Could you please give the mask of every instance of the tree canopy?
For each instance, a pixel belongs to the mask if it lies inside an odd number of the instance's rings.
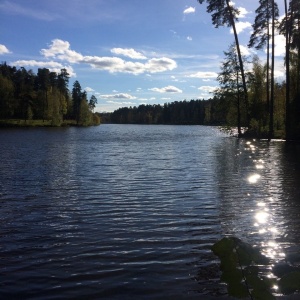
[[[38,69],[37,75],[32,70],[27,71],[24,67],[18,69],[4,63],[0,65],[0,119],[6,119],[41,120],[49,122],[53,126],[59,126],[63,124],[65,120],[75,120],[77,125],[86,125],[99,124],[100,120],[93,112],[94,107],[89,105],[86,98],[86,92],[81,90],[81,86],[77,80],[74,84],[71,94],[68,87],[69,81],[69,75],[66,69],[62,69],[59,74],[50,71],[49,69],[43,68]],[[93,101],[93,106],[97,102],[95,95]]]

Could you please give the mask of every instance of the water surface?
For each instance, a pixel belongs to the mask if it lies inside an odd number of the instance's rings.
[[[102,125],[98,127],[81,128],[25,129],[0,129],[0,298],[45,299],[77,298],[102,299],[213,299],[227,298],[225,285],[220,282],[219,262],[210,249],[211,245],[223,236],[234,235],[257,247],[275,262],[283,260],[290,249],[298,249],[300,238],[299,146],[278,141],[248,141],[227,136],[216,128],[201,126],[150,126],[128,125]]]

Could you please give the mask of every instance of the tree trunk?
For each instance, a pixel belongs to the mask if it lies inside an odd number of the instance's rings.
[[[286,28],[285,27],[286,33],[285,32],[286,38],[286,103],[285,128],[285,136],[287,141],[290,137],[290,34],[291,20],[288,20],[288,11],[287,0],[284,1],[285,6]]]
[[[248,94],[247,89],[245,76],[243,63],[241,54],[239,42],[237,33],[234,19],[229,0],[226,0],[226,3],[230,13],[231,24],[233,29],[236,46],[238,55],[239,64],[240,66],[242,79],[244,92],[245,103],[247,114],[247,122],[249,126],[250,120],[248,105]]]
[[[238,131],[238,137],[241,137],[242,136],[241,125],[241,121],[240,104],[240,98],[239,81],[239,77],[238,79],[239,74],[237,71],[237,111],[238,109],[237,115]]]
[[[269,140],[271,140],[274,136],[274,76],[275,56],[275,12],[275,8],[274,1],[272,1],[272,53],[271,72],[271,90],[270,109],[270,114],[269,133]]]
[[[300,19],[298,15],[298,46],[297,44],[298,51],[297,68],[297,94],[296,98],[297,100],[298,114],[300,111],[300,79],[300,33],[299,35],[300,27]]]
[[[266,89],[267,105],[267,110],[269,115],[270,109],[270,32],[269,25],[269,21],[268,19],[268,24],[267,33],[268,37],[267,46],[267,80]],[[269,1],[268,4],[268,10],[267,14],[269,15]]]

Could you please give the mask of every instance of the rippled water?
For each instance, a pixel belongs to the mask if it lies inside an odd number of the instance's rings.
[[[275,262],[285,259],[287,251],[300,247],[300,194],[299,189],[300,175],[299,146],[278,141],[247,141],[229,137],[215,128],[199,126],[173,126],[101,125],[100,127],[43,129],[12,129],[0,130],[0,299],[54,299],[69,298],[88,299],[213,299],[226,298],[226,290],[220,279],[218,260],[210,250],[211,245],[225,235],[234,235],[258,247]]]

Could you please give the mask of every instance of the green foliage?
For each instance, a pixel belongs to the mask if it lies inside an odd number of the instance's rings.
[[[91,110],[90,112],[89,107],[87,101],[84,99],[82,99],[80,105],[79,120],[79,124],[83,126],[87,126],[92,125],[93,120]]]
[[[165,103],[163,106],[159,105],[141,105],[137,107],[127,107],[121,108],[113,112],[110,116],[110,121],[114,123],[145,124],[165,124],[188,125],[199,125],[220,123],[220,121],[214,119],[210,111],[211,105],[211,100],[193,100],[189,101],[183,100],[185,101],[176,101],[172,103]]]
[[[12,120],[17,119],[26,121],[24,126],[50,126],[60,126],[65,124],[64,119],[70,119],[75,118],[77,123],[85,126],[100,123],[97,118],[93,122],[93,116],[92,112],[97,102],[95,98],[92,98],[91,107],[86,103],[86,93],[81,91],[79,81],[75,82],[73,93],[73,99],[70,98],[68,89],[69,75],[65,69],[61,70],[60,75],[45,68],[38,69],[38,73],[34,74],[31,70],[27,71],[24,67],[19,69],[11,67],[5,63],[0,65],[0,119],[7,119],[6,125],[17,126],[23,126],[21,121],[16,124]],[[43,124],[40,125],[38,120],[43,120]],[[80,104],[84,101],[83,105]]]
[[[100,116],[99,115],[94,113],[92,116],[93,118],[93,125],[96,125],[94,126],[99,125],[100,125],[101,121]]]
[[[270,20],[272,17],[272,13],[271,8],[273,0],[260,0],[259,3],[260,3],[259,7],[255,10],[256,15],[254,24],[252,25],[253,29],[253,32],[250,38],[249,45],[249,47],[254,47],[257,49],[262,49],[269,41],[269,36],[268,29],[270,24]],[[279,16],[279,12],[277,3],[275,1],[274,3],[274,7],[275,11],[274,14],[276,18]]]
[[[1,74],[0,75],[0,117],[4,118],[6,117],[10,117],[14,114],[15,104],[10,100],[13,98],[14,92],[14,87],[13,83],[9,78],[5,77]]]
[[[235,8],[230,5],[229,6],[229,1],[223,0],[216,1],[214,0],[198,0],[198,1],[201,5],[203,2],[207,2],[207,12],[212,14],[212,21],[213,25],[217,28],[221,26],[228,26],[228,27],[232,26],[233,21],[237,20],[237,17],[239,13],[239,11]]]
[[[266,279],[260,278],[258,265],[268,264],[269,260],[259,252],[259,250],[246,243],[242,242],[240,239],[233,237],[223,238],[212,246],[212,252],[220,258],[221,262],[220,269],[221,267],[222,273],[221,280],[227,283],[228,295],[238,298],[244,298],[249,296],[253,299],[266,300],[275,298],[270,291],[271,283]]]
[[[235,237],[226,237],[212,245],[212,252],[220,258],[220,268],[222,272],[221,278],[227,285],[228,295],[238,298],[243,298],[250,297],[251,299],[264,300],[271,300],[275,298],[271,291],[272,287],[277,283],[282,294],[291,294],[300,291],[300,268],[291,266],[286,263],[280,263],[274,266],[273,271],[276,276],[280,278],[279,280],[260,276],[259,270],[260,266],[266,266],[270,263],[269,259],[260,253],[259,249],[255,248]],[[297,260],[300,254],[296,254]]]
[[[27,118],[28,120],[32,120],[33,116],[33,112],[32,111],[31,106],[29,106],[27,112]]]
[[[89,104],[89,109],[92,111],[94,111],[94,109],[97,103],[97,98],[93,95],[92,95],[89,101],[89,102],[88,106]]]

